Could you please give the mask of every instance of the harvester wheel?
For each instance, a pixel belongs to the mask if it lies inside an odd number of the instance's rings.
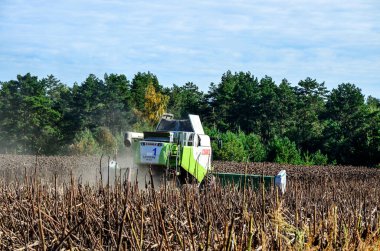
[[[215,184],[215,176],[210,173],[207,173],[203,180],[202,181],[199,186],[200,186],[200,188],[213,187]]]

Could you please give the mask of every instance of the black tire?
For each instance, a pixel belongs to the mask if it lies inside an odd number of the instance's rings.
[[[210,188],[214,186],[215,184],[215,176],[213,175],[209,172],[208,172],[200,184],[199,187],[202,189]]]

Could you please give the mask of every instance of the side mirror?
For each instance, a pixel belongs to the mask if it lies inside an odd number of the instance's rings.
[[[217,141],[217,145],[218,149],[221,149],[222,147],[222,139],[218,139]]]
[[[217,148],[220,149],[222,148],[222,139],[218,138],[216,138],[212,137],[211,139],[212,141],[216,140],[217,142]]]

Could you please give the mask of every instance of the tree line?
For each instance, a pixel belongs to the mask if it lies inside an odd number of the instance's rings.
[[[202,92],[195,83],[189,82],[182,85],[162,86],[155,75],[149,72],[138,72],[130,81],[124,74],[105,74],[103,80],[91,74],[81,83],[68,86],[52,75],[39,79],[31,74],[19,75],[13,80],[0,82],[0,152],[5,153],[52,154],[89,154],[93,153],[122,151],[123,132],[132,130],[139,131],[152,130],[163,112],[169,112],[180,118],[186,118],[188,113],[199,114],[208,134],[214,138],[221,138],[223,143],[219,148],[214,144],[214,159],[242,161],[273,161],[282,163],[305,164],[345,164],[374,166],[380,164],[380,99],[370,96],[366,98],[358,87],[350,83],[344,83],[329,91],[324,83],[311,78],[306,78],[293,85],[285,79],[276,84],[269,75],[259,79],[249,72],[234,72],[228,71],[222,75],[219,83],[211,83],[207,93]]]

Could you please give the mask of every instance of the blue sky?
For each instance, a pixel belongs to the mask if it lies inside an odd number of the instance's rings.
[[[376,0],[316,0],[312,1],[298,0],[246,0],[228,1],[222,0],[182,1],[163,0],[159,1],[85,0],[46,1],[30,0],[0,0],[0,82],[15,79],[16,75],[29,72],[41,78],[51,74],[70,86],[76,81],[81,83],[91,72],[102,79],[104,73],[125,74],[131,80],[138,71],[149,71],[155,74],[163,86],[180,85],[192,81],[206,92],[211,82],[218,83],[223,73],[227,71],[249,71],[260,78],[266,75],[271,76],[278,84],[284,77],[294,84],[307,77],[315,78],[320,82],[324,81],[330,90],[343,82],[355,83],[365,94],[380,98],[380,2]]]

